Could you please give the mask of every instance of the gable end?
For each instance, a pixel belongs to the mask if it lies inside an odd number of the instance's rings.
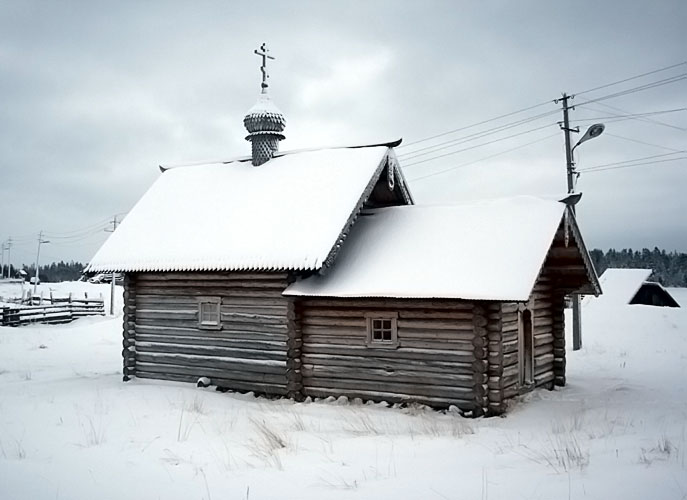
[[[336,241],[322,265],[319,271],[323,275],[328,268],[332,266],[341,248],[351,229],[364,208],[367,201],[380,181],[381,174],[388,168],[392,168],[396,178],[395,181],[402,196],[404,205],[410,205],[414,204],[412,197],[407,187],[406,181],[398,165],[398,161],[392,148],[390,148],[380,162],[378,166],[348,219],[344,225]]]

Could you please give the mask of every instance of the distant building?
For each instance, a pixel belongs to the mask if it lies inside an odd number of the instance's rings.
[[[658,283],[647,281],[652,273],[652,269],[624,269],[608,268],[599,279],[604,292],[603,297],[596,299],[590,299],[596,302],[612,305],[639,304],[666,307],[681,307],[678,303],[663,286]]]
[[[564,296],[571,293],[600,294],[599,284],[573,214],[564,203],[527,197],[445,206],[416,206],[394,150],[400,141],[372,145],[289,152],[278,152],[286,120],[269,98],[265,79],[259,101],[244,118],[253,155],[224,162],[162,169],[163,173],[92,259],[88,272],[125,272],[124,341],[124,380],[135,377],[194,382],[203,376],[219,387],[294,397],[346,396],[393,402],[418,402],[444,407],[452,404],[473,415],[503,413],[509,399],[532,388],[565,385]]]

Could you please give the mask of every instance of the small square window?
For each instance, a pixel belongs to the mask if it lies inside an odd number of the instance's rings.
[[[381,347],[394,348],[398,347],[397,326],[397,313],[380,313],[367,315],[367,343],[368,347]]]
[[[204,297],[199,299],[198,306],[198,312],[199,328],[204,329],[221,329],[221,298],[213,297],[208,298]]]

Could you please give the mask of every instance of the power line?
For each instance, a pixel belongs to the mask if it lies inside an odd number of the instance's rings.
[[[457,132],[495,121],[504,118],[537,108],[550,103],[550,101],[546,101],[534,105],[501,115],[485,120],[468,125],[452,130],[431,136],[408,143],[399,147],[399,149],[430,140],[448,135]]]
[[[600,116],[595,117],[572,120],[570,121],[582,121],[605,120],[609,120],[620,121],[618,120],[614,120],[619,118],[626,119],[631,119],[641,117],[651,116],[655,115],[673,113],[683,111],[687,111],[687,108],[675,108],[673,109],[665,110],[649,112],[620,115],[616,114],[612,114],[609,116]],[[603,111],[598,110],[599,113]]]
[[[687,79],[687,73],[682,73],[664,79],[651,82],[628,89],[596,98],[575,105],[581,106],[642,91],[680,81]],[[420,143],[428,141],[491,122],[537,108],[550,102],[546,101],[485,120],[427,137],[402,145],[398,149],[405,148]],[[678,63],[630,77],[576,93],[580,95],[606,88],[678,67],[687,64],[687,61]],[[399,157],[446,145],[452,142],[459,143],[467,138],[459,138],[453,140],[422,148],[398,156]],[[477,133],[467,137],[477,136],[482,137],[480,134],[491,132],[495,133],[504,129],[505,125]],[[547,115],[548,113],[522,120],[522,124]],[[629,115],[623,118],[634,119],[632,118],[641,119],[641,114],[631,117]],[[521,122],[514,122],[511,126],[516,126]]]
[[[604,164],[588,167],[584,169],[580,169],[580,171],[583,170],[587,171],[596,169],[601,168],[630,163],[658,158],[663,158],[667,156],[671,156],[677,154],[687,153],[687,150],[679,150],[679,151],[648,156],[625,160]]]
[[[614,82],[578,92],[575,93],[575,95],[580,95],[598,90],[623,83],[643,77],[647,76],[672,69],[687,64],[687,60],[682,62],[678,63],[651,71],[620,80]]]
[[[606,133],[603,135],[617,138],[636,143],[659,148],[676,152],[681,152],[681,150],[676,149],[660,145],[639,140],[628,137],[622,136],[615,134],[610,133]]]
[[[421,148],[405,153],[398,155],[398,159],[409,159],[438,151],[456,145],[478,139],[520,126],[557,113],[557,111],[552,111],[535,115],[522,119],[478,132],[433,145]]]
[[[102,219],[97,222],[81,228],[67,231],[59,232],[45,232],[45,236],[53,238],[68,238],[72,235],[79,234],[93,230],[97,228],[99,229],[103,226],[109,224],[110,216],[109,216],[104,219]]]
[[[435,172],[411,179],[408,180],[412,182],[435,176],[480,162],[504,154],[508,153],[551,138],[558,136],[558,132],[521,145],[513,148],[509,149],[484,157],[477,159],[473,161],[458,165],[436,172]]]
[[[584,106],[584,105],[622,96],[627,95],[673,83],[687,79],[687,72],[664,79],[652,82],[646,84],[603,96],[580,103],[576,103],[575,106]]]
[[[625,165],[620,165],[609,167],[601,168],[579,169],[578,172],[591,173],[595,173],[610,170],[629,168],[633,167],[653,165],[663,163],[670,162],[687,159],[687,155],[683,157],[680,157],[660,160],[648,162],[637,163]]]
[[[481,147],[505,140],[515,137],[530,133],[550,127],[556,123],[550,123],[545,125],[507,136],[489,141],[465,148],[449,152],[428,158],[405,164],[405,168],[430,161],[440,158],[463,152]],[[435,151],[431,151],[426,153],[412,157],[410,158],[415,158],[427,154],[435,153]],[[446,146],[442,149],[453,146]]]
[[[687,131],[687,128],[680,127],[657,120],[645,117],[639,117],[635,118],[631,118],[640,121],[660,125],[682,131]],[[615,106],[612,106],[606,103],[599,102],[597,104],[606,108],[624,113],[632,114],[630,112],[622,109]],[[592,107],[588,106],[590,110],[591,109],[600,112],[606,112],[608,111],[599,110]]]

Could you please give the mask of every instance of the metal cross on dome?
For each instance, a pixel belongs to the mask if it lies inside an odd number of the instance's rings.
[[[263,94],[265,92],[268,86],[267,80],[269,77],[267,70],[266,63],[267,59],[275,59],[274,57],[268,54],[269,50],[266,46],[266,43],[263,43],[259,49],[254,50],[254,53],[262,57],[262,63],[261,68],[262,76],[262,81],[261,85]]]

